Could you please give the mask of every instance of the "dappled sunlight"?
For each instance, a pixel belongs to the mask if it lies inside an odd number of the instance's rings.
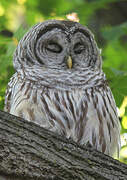
[[[122,104],[119,109],[119,116],[122,117],[123,117],[125,113],[125,109],[127,106],[127,97],[125,97],[122,103]],[[127,118],[126,116],[125,118]],[[125,123],[125,120],[124,121]]]
[[[24,23],[25,19],[24,20],[25,8],[26,7],[14,4],[11,4],[6,15],[6,16],[8,19],[8,24],[6,26],[7,28],[13,31],[17,30],[20,25]]]
[[[122,126],[125,128],[123,129],[127,129],[127,116],[124,116],[122,120]]]
[[[122,149],[121,150],[120,154],[122,158],[125,157],[123,158],[127,158],[127,147],[125,147]]]
[[[13,43],[17,46],[18,45],[18,41],[17,38],[13,37],[12,40],[13,38]]]
[[[127,133],[125,133],[121,135],[121,146],[126,146],[127,144]]]
[[[68,14],[66,15],[67,19],[71,21],[78,22],[79,22],[79,18],[77,13],[73,12],[74,13]]]
[[[0,4],[0,16],[3,16],[5,12],[5,11],[4,7]]]
[[[18,4],[22,5],[28,0],[17,0]]]

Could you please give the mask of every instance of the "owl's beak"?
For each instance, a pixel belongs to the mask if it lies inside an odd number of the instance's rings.
[[[72,67],[72,59],[70,55],[67,60],[67,65],[70,70]]]

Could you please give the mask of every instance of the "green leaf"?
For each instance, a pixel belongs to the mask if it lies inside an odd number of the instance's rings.
[[[127,76],[125,72],[118,71],[111,68],[103,68],[104,71],[106,75],[107,79],[109,83],[109,85],[113,93],[117,106],[120,107],[125,96],[127,96]]]
[[[127,33],[127,22],[126,22],[124,23],[123,23],[117,26],[111,27],[107,27],[102,30],[102,34],[104,38],[110,41],[113,41],[118,39],[122,36],[126,35]]]
[[[104,61],[103,63],[103,67],[109,67],[122,71],[120,70],[127,71],[127,44],[124,44],[124,47],[119,40],[114,40],[116,41],[112,41],[108,42],[108,43],[102,52],[103,57]]]

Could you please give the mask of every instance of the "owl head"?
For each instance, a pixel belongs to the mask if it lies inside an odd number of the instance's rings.
[[[97,46],[93,35],[87,28],[80,24],[76,22],[68,21],[53,20],[49,20],[42,23],[40,23],[31,28],[29,32],[26,33],[19,43],[15,52],[14,57],[14,66],[17,71],[23,68],[29,68],[34,66],[39,67],[43,67],[49,69],[58,69],[62,70],[67,71],[68,69],[72,71],[83,68],[101,69],[101,61],[100,52]]]

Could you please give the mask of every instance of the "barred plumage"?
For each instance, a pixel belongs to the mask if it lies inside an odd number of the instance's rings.
[[[14,75],[8,85],[5,102],[5,110],[13,114],[34,122],[48,129],[57,133],[73,139],[75,141],[81,144],[85,144],[88,142],[98,150],[111,156],[115,151],[119,152],[120,144],[120,127],[115,102],[110,89],[107,83],[106,78],[101,68],[101,59],[98,48],[90,31],[78,23],[53,20],[38,24],[29,31],[20,42],[16,50],[14,57],[14,66],[17,72]],[[60,49],[60,47],[48,45],[43,51],[45,45],[50,39],[44,40],[48,37],[60,44],[64,52],[59,55],[55,54],[56,52],[51,53],[48,51],[56,51]],[[79,42],[80,37],[85,39],[85,51],[83,48],[83,54],[79,53],[84,44],[80,46],[75,50],[75,41],[77,42],[76,47]],[[67,55],[72,56],[73,65],[72,69],[68,69],[66,63]],[[56,33],[55,37],[57,40],[52,39]],[[60,42],[63,41],[63,47]],[[84,33],[83,37],[80,33]],[[73,36],[74,40],[70,40]],[[64,46],[68,48],[64,50]],[[48,59],[45,59],[46,55]]]

